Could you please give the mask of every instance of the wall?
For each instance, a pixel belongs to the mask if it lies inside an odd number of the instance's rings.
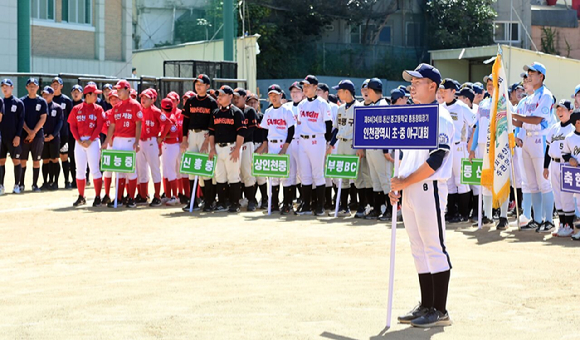
[[[107,0],[105,8],[105,25],[104,29],[105,35],[105,59],[115,61],[123,61],[123,39],[121,33],[123,29],[122,14],[122,0]]]
[[[521,47],[527,49],[531,46],[530,40],[527,36],[526,31],[531,35],[531,9],[530,0],[504,0],[500,1],[497,1],[492,5],[498,14],[496,21],[510,21],[510,16],[514,22],[517,22],[519,16],[523,25],[520,36],[521,44],[517,47]],[[512,2],[513,2],[514,12],[512,15],[510,8]],[[515,46],[519,44],[514,44]]]
[[[3,60],[0,64],[0,72],[13,72],[17,70],[17,2],[12,0],[0,0],[0,23],[0,43],[0,60]]]
[[[35,25],[31,25],[31,52],[33,56],[39,56],[78,59],[95,59],[95,35],[94,31],[67,29]]]
[[[555,42],[555,46],[556,50],[560,53],[560,55],[575,59],[580,59],[580,24],[579,27],[574,28],[554,27],[551,29],[557,31],[558,37],[557,41]],[[532,38],[538,49],[541,49],[541,45],[542,29],[544,27],[538,26],[532,26]],[[566,41],[570,44],[570,52],[569,57],[567,48]]]

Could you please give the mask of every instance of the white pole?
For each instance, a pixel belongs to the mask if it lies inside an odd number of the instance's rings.
[[[339,179],[338,188],[338,192],[336,198],[335,210],[334,217],[336,218],[338,215],[340,201],[341,197],[342,179]]]
[[[115,175],[116,179],[115,194],[115,199],[114,206],[115,210],[117,208],[119,193],[119,173],[116,173]]]
[[[198,180],[198,175],[195,175],[194,184],[192,190],[190,201],[189,212],[191,213],[193,210],[193,205],[195,201],[197,188]]]
[[[483,188],[480,184],[480,192],[478,202],[478,230],[482,229],[482,217],[483,201],[482,196],[483,198]]]
[[[269,177],[267,178],[268,184],[268,215],[271,215],[272,196],[272,191],[271,178]]]
[[[392,307],[394,279],[395,261],[396,237],[397,213],[398,207],[398,203],[394,203],[396,204],[392,204],[392,222],[391,239],[390,260],[389,279],[388,302],[387,318],[386,327],[390,328],[391,324],[392,312]],[[397,148],[395,151],[395,162],[394,177],[398,176],[400,152]]]

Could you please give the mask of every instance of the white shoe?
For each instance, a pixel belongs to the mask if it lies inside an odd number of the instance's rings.
[[[519,225],[520,227],[525,226],[530,222],[531,222],[531,219],[528,219],[525,215],[521,214],[523,215],[520,215],[520,220]]]
[[[174,206],[180,203],[178,199],[174,197],[173,197],[167,201],[166,204],[168,206]]]
[[[573,233],[573,229],[566,225],[564,228],[559,229],[556,236],[559,237],[570,237]]]
[[[572,240],[580,241],[580,229],[576,234],[572,234],[571,236]]]
[[[0,195],[3,195],[5,193],[5,189],[3,185],[0,185]]]
[[[14,194],[20,194],[21,192],[20,186],[16,185],[15,184],[13,191]]]

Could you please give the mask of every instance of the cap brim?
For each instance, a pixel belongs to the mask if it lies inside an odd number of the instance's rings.
[[[94,91],[93,92],[93,93],[98,94],[102,94],[102,90],[98,90],[98,89]]]
[[[271,90],[267,93],[269,94],[271,93],[280,94],[278,95],[282,94],[282,92],[275,90]]]
[[[404,80],[410,82],[412,81],[412,78],[425,78],[419,72],[412,70],[405,70],[402,75],[403,75]]]
[[[209,85],[207,84],[206,84],[204,80],[199,78],[195,80],[194,83],[194,84],[199,81],[200,82],[203,84]]]

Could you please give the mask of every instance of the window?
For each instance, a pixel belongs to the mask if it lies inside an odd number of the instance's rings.
[[[32,0],[31,5],[31,17],[35,19],[50,20],[55,20],[55,11],[54,0]]]
[[[493,28],[494,30],[494,42],[520,42],[520,31],[518,22],[494,22]],[[511,32],[509,31],[511,27]]]
[[[391,44],[391,26],[384,26],[379,35],[379,43],[386,44]]]
[[[422,40],[423,40],[420,28],[420,24],[418,23],[411,22],[407,22],[406,27],[406,45],[409,46],[422,46]]]
[[[63,0],[62,20],[71,23],[81,24],[85,24],[92,25],[92,0]]]

